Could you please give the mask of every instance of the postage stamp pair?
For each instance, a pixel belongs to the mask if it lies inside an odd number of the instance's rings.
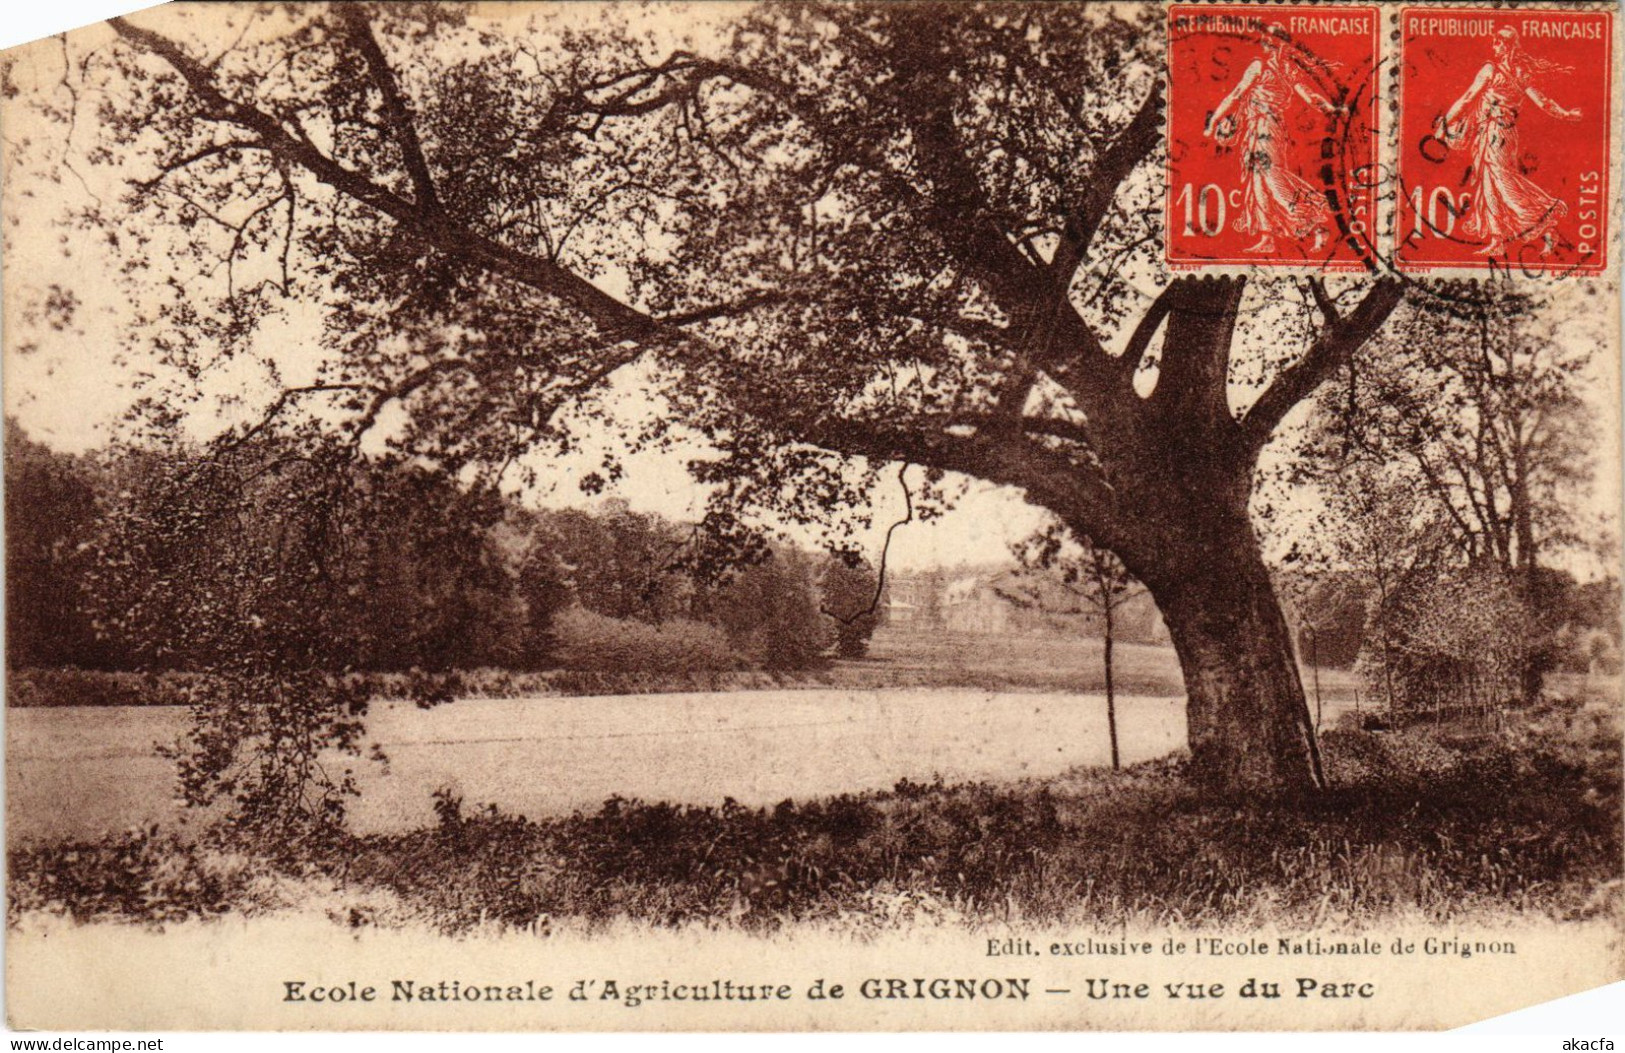
[[[1609,267],[1609,180],[1613,156],[1614,26],[1611,10],[1370,5],[1308,6],[1175,4],[1168,9],[1168,152],[1166,261],[1177,270],[1278,267],[1331,271],[1600,274]]]

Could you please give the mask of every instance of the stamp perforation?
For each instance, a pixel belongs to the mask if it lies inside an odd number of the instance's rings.
[[[1611,139],[1618,103],[1614,67],[1617,27],[1614,9],[1490,3],[1408,3],[1395,5],[1391,20],[1397,56],[1390,147],[1397,187],[1393,221],[1395,266],[1404,273],[1431,275],[1599,275],[1612,269],[1618,256],[1608,253],[1618,225],[1609,204],[1617,179]],[[1419,107],[1425,76],[1406,56],[1408,16],[1423,14],[1435,19],[1485,19],[1474,33],[1470,22],[1433,27],[1432,35],[1491,45],[1475,78],[1457,70],[1456,100],[1440,127],[1411,146],[1416,128],[1406,110],[1408,92],[1418,97],[1408,104]],[[1583,71],[1529,55],[1510,19],[1544,15],[1570,20],[1601,18],[1597,39],[1603,51],[1599,71]],[[1518,155],[1519,127],[1534,109],[1580,122],[1585,116],[1577,105],[1571,112],[1539,92],[1522,64],[1532,70],[1587,75],[1601,83],[1563,84],[1560,89],[1586,97],[1588,107],[1600,102],[1601,112],[1584,123],[1589,134],[1548,140]],[[1596,151],[1592,165],[1580,161],[1579,185],[1564,194],[1547,189],[1552,179],[1533,173],[1541,160],[1584,148]],[[1451,152],[1460,145],[1471,149],[1459,197],[1450,180],[1426,185],[1427,165],[1465,167]],[[1565,224],[1570,212],[1585,214],[1588,196],[1595,223]],[[1472,65],[1482,47],[1443,52]],[[1556,252],[1557,245],[1573,249],[1573,259]],[[1423,193],[1425,205],[1412,200],[1416,189]],[[1565,56],[1575,53],[1570,39]],[[1444,209],[1435,208],[1442,193]]]

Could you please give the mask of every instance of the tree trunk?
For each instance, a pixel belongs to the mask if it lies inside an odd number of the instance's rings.
[[[1287,626],[1251,530],[1243,527],[1221,543],[1201,545],[1179,572],[1149,586],[1159,605],[1181,664],[1187,695],[1188,732],[1194,781],[1210,791],[1226,795],[1309,792],[1324,786],[1318,748]]]
[[[1531,628],[1544,623],[1547,612],[1541,610],[1540,580],[1533,520],[1533,501],[1529,492],[1525,464],[1525,452],[1521,444],[1514,449],[1514,472],[1511,489],[1511,496],[1517,546],[1517,562],[1514,569],[1527,614],[1532,619]],[[1521,700],[1526,707],[1538,703],[1543,683],[1543,675],[1550,643],[1550,633],[1537,630],[1535,643],[1524,656],[1520,673]]]
[[[1115,699],[1113,677],[1113,657],[1114,635],[1113,601],[1109,593],[1103,593],[1104,599],[1102,607],[1104,620],[1103,658],[1108,725],[1112,766],[1113,770],[1121,770],[1121,765],[1115,707]]]

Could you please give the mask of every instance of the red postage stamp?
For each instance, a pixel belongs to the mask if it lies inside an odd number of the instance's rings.
[[[1607,267],[1609,168],[1615,146],[1611,141],[1612,14],[1604,11],[1411,7],[1401,10],[1401,67],[1396,260],[1402,271],[1420,272],[1449,269],[1600,273]]]
[[[1375,197],[1379,185],[1375,120],[1381,15],[1377,6],[1290,6],[1256,5],[1173,5],[1168,12],[1168,153],[1166,261],[1173,267],[1289,266],[1328,270],[1363,270],[1372,265]]]

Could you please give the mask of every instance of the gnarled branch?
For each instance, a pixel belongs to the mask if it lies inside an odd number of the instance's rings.
[[[1405,287],[1397,278],[1378,279],[1352,313],[1325,327],[1304,356],[1279,374],[1248,411],[1242,423],[1245,438],[1255,447],[1261,447],[1288,412],[1338,369],[1349,361],[1357,350],[1374,334],[1403,299]]]

